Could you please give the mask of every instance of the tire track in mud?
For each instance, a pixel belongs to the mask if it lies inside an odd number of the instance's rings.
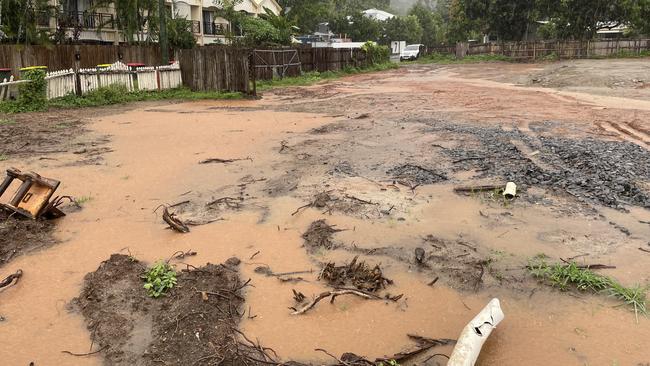
[[[621,123],[613,122],[600,121],[596,122],[596,126],[603,131],[608,132],[610,136],[615,136],[625,141],[629,141],[638,145],[646,148],[650,147],[650,135],[633,127],[626,123],[622,122]]]

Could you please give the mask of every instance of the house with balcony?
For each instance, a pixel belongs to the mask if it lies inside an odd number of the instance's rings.
[[[58,29],[68,38],[85,43],[116,44],[126,42],[123,32],[119,29],[115,14],[115,10],[112,5],[102,8],[93,5],[93,0],[51,0],[53,5],[59,5],[60,13],[55,17],[38,19],[38,25],[54,32]],[[211,0],[166,0],[166,4],[172,16],[185,18],[191,21],[191,30],[195,37],[198,44],[202,45],[227,42],[226,35],[231,29],[230,23],[225,19],[219,16],[219,7]],[[264,7],[278,15],[282,9],[276,0],[245,0],[234,9],[251,16],[257,16],[265,13]],[[142,40],[146,39],[147,20],[145,15],[142,20],[142,31],[136,35]]]

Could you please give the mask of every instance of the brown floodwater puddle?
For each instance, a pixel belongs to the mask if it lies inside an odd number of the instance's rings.
[[[150,262],[167,258],[178,250],[196,250],[199,255],[182,260],[189,264],[220,263],[235,255],[243,260],[242,275],[255,285],[247,290],[246,311],[255,318],[243,317],[242,330],[250,337],[275,350],[285,360],[328,361],[327,356],[313,350],[320,347],[334,354],[354,352],[371,358],[395,354],[410,345],[407,333],[436,338],[454,338],[491,297],[500,297],[506,317],[484,348],[480,365],[534,365],[635,364],[649,361],[646,339],[650,339],[650,323],[643,317],[636,325],[633,314],[603,297],[581,296],[577,298],[542,288],[535,292],[519,292],[493,286],[473,294],[455,290],[440,283],[429,287],[430,276],[405,263],[386,257],[367,257],[369,263],[381,262],[386,276],[395,282],[387,291],[405,294],[399,302],[367,301],[352,297],[339,297],[333,305],[325,301],[303,316],[291,316],[292,288],[311,296],[327,289],[316,279],[319,261],[348,261],[355,254],[343,251],[325,251],[312,257],[303,249],[301,235],[312,221],[325,217],[318,210],[308,209],[293,217],[291,213],[306,202],[290,197],[265,198],[261,183],[249,185],[252,204],[240,212],[222,212],[224,220],[196,227],[185,236],[165,229],[156,206],[181,202],[189,191],[220,197],[229,186],[235,189],[245,175],[270,179],[283,174],[273,167],[289,157],[278,153],[282,140],[334,120],[326,117],[302,113],[209,109],[213,107],[252,107],[264,105],[258,102],[204,102],[161,107],[149,112],[138,110],[97,119],[89,126],[99,133],[111,135],[113,152],[105,155],[105,166],[60,166],[48,161],[33,161],[28,168],[61,180],[60,193],[90,197],[82,210],[58,221],[56,235],[62,242],[51,248],[18,258],[0,270],[0,278],[22,267],[25,273],[19,284],[0,293],[0,313],[7,319],[0,324],[0,358],[5,365],[99,365],[101,357],[73,357],[60,351],[87,352],[92,340],[80,315],[67,311],[66,304],[79,293],[84,276],[112,254],[120,251]],[[620,266],[609,273],[626,283],[647,279],[648,273],[629,243],[623,246],[624,235],[612,230],[607,221],[577,216],[555,215],[542,207],[502,207],[479,199],[453,195],[451,184],[418,188],[414,205],[402,215],[404,219],[363,220],[335,213],[324,218],[346,231],[335,234],[336,241],[365,248],[392,246],[416,248],[429,233],[447,239],[461,238],[493,251],[506,265],[523,266],[526,258],[543,251],[556,257],[575,255],[583,250],[595,252],[588,261],[608,260]],[[309,282],[287,283],[253,272],[258,265],[268,265],[275,273],[313,269],[316,273],[301,275]],[[369,198],[387,194],[371,183],[346,179],[339,184],[364,192]],[[647,214],[643,209],[632,218],[612,212],[604,213],[623,225]],[[210,157],[252,159],[226,164],[197,164]],[[650,236],[649,228],[634,226],[635,236]],[[193,111],[201,113],[166,113],[165,109]],[[574,234],[598,239],[568,240]]]

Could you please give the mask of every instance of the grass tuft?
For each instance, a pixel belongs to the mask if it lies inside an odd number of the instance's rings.
[[[9,156],[7,154],[1,153],[0,154],[0,161],[5,161],[9,159]]]
[[[623,305],[627,305],[633,308],[638,322],[638,314],[647,315],[646,294],[646,288],[639,285],[629,288],[622,285],[612,278],[598,274],[588,269],[581,268],[574,262],[549,264],[546,260],[546,256],[538,255],[529,261],[528,269],[534,277],[548,281],[552,286],[564,291],[574,288],[581,291],[605,294],[618,300],[623,301]]]
[[[449,54],[433,53],[421,57],[411,63],[425,64],[429,64],[433,63],[438,64],[467,64],[471,63],[494,62],[512,62],[513,60],[509,57],[501,55],[473,55],[467,56],[461,59],[457,59],[455,55]]]
[[[89,202],[93,200],[93,197],[91,196],[82,196],[80,197],[75,199],[75,203],[79,206],[82,206]]]
[[[220,92],[210,91],[194,92],[187,88],[170,89],[159,91],[140,91],[128,92],[125,86],[116,84],[100,88],[88,93],[83,96],[79,96],[72,94],[47,101],[37,110],[58,109],[69,109],[120,104],[129,102],[173,99],[180,100],[232,99],[238,99],[243,97],[242,93],[236,92]],[[0,112],[9,113],[18,113],[25,112],[16,101],[0,102]]]

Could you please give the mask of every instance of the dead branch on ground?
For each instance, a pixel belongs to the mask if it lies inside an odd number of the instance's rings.
[[[0,288],[3,288],[8,286],[14,283],[14,284],[18,282],[21,277],[22,277],[23,273],[21,269],[20,269],[15,272],[16,273],[11,274],[5,278],[5,279],[0,282]]]
[[[224,197],[217,199],[210,202],[205,205],[208,206],[212,206],[218,204],[224,204],[229,208],[233,209],[237,209],[241,207],[241,202],[244,200],[241,198],[227,197]]]
[[[591,269],[595,270],[600,269],[616,269],[616,266],[607,265],[601,264],[588,264],[578,265],[576,262],[576,267],[580,269]],[[573,263],[562,258],[559,259],[566,264],[570,264]]]
[[[86,353],[74,353],[70,351],[65,350],[60,352],[67,354],[78,357],[87,356],[91,355],[96,354],[109,347],[106,345],[98,349],[98,350]]]
[[[297,309],[293,308],[294,312],[291,313],[291,315],[299,315],[305,313],[314,307],[319,302],[327,297],[331,297],[330,302],[332,304],[337,296],[348,295],[355,295],[365,299],[376,300],[380,300],[381,297],[367,293],[362,291],[351,289],[347,289],[343,290],[339,290],[327,291],[320,294],[313,300],[308,303],[301,308]]]
[[[375,363],[387,362],[385,361],[393,360],[397,362],[400,362],[417,355],[432,348],[439,346],[451,345],[456,343],[456,341],[451,339],[435,339],[423,337],[415,335],[408,334],[409,338],[417,343],[417,346],[414,350],[406,352],[401,352],[394,355],[390,358],[378,358]]]
[[[238,161],[248,160],[253,161],[251,157],[247,157],[245,158],[224,159],[218,158],[210,158],[200,161],[199,164],[204,164],[215,163],[226,164]]]
[[[174,213],[170,213],[167,206],[162,206],[164,207],[163,211],[163,215],[162,217],[165,222],[174,230],[178,232],[184,233],[188,233],[190,231],[187,225],[182,221],[176,217]]]

